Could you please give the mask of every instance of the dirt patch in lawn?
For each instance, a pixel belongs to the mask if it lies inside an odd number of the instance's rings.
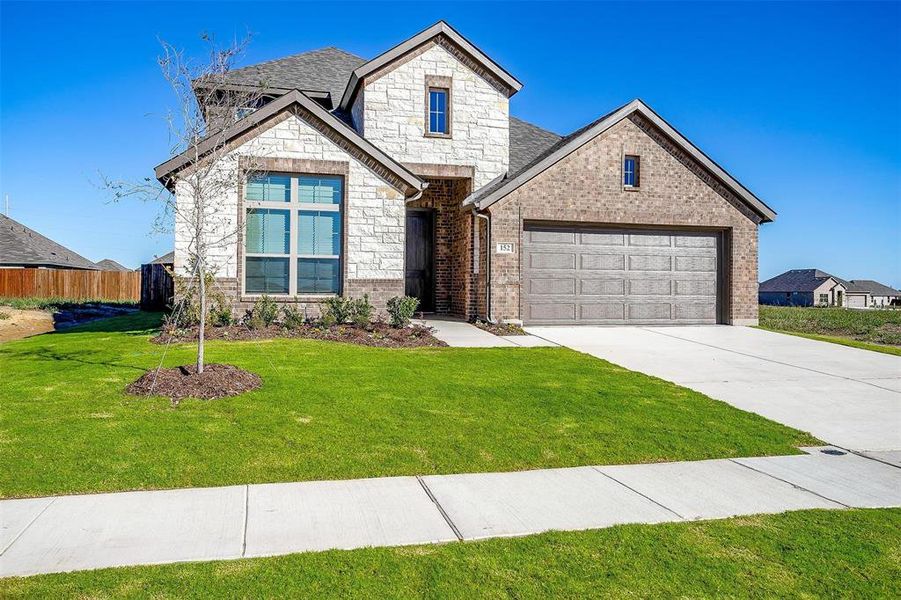
[[[397,348],[434,347],[446,346],[446,343],[434,337],[431,328],[419,325],[413,325],[401,328],[395,328],[385,323],[376,322],[366,326],[346,325],[335,325],[328,327],[311,324],[306,324],[293,328],[276,325],[260,328],[252,328],[242,325],[206,328],[206,339],[227,340],[254,340],[280,338],[295,338],[342,342],[368,346]],[[189,342],[197,340],[197,327],[189,329],[180,329],[164,330],[157,336],[151,338],[154,343]]]
[[[0,307],[0,312],[10,316],[6,318],[0,318],[0,342],[4,342],[49,332],[54,330],[54,324],[53,315],[47,311],[37,310],[21,310],[8,307]]]
[[[209,364],[204,366],[203,372],[198,375],[196,365],[185,366],[149,371],[127,387],[126,391],[130,394],[138,396],[164,396],[174,400],[185,398],[214,399],[237,395],[260,387],[262,382],[259,376],[231,365],[219,364]]]

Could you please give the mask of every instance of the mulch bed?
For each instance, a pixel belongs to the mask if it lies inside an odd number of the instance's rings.
[[[203,374],[197,375],[196,365],[185,366],[149,371],[125,388],[128,394],[139,396],[163,396],[175,400],[186,398],[213,399],[237,395],[260,387],[262,382],[259,376],[231,365],[219,364],[209,364],[204,366]]]
[[[442,347],[447,344],[433,336],[431,328],[418,325],[413,325],[403,328],[394,328],[386,323],[376,322],[363,327],[352,325],[335,325],[328,327],[306,324],[296,328],[288,328],[278,325],[253,329],[243,325],[207,328],[205,339],[228,340],[255,340],[279,338],[298,338],[342,342],[375,347],[399,348]],[[196,341],[198,330],[194,328],[165,331],[150,339],[155,343],[176,343]]]
[[[511,336],[528,335],[520,326],[512,324],[497,324],[480,320],[472,322],[475,326],[488,332],[498,336]]]

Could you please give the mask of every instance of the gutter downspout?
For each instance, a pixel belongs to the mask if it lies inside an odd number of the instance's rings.
[[[489,322],[494,322],[491,316],[491,221],[488,215],[478,212],[476,207],[473,205],[473,213],[475,217],[484,219],[486,224],[486,294],[486,317]],[[475,260],[479,260],[478,256]]]

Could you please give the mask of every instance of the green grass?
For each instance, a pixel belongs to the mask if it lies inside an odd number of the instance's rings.
[[[760,306],[759,319],[759,327],[769,330],[800,335],[814,339],[901,356],[901,310],[887,309],[854,310],[839,308],[815,308]]]
[[[227,362],[260,374],[264,386],[246,395],[213,401],[186,400],[174,408],[168,400],[125,396],[124,387],[158,362],[166,347],[148,343],[148,334],[159,323],[159,314],[138,313],[0,345],[0,455],[0,498],[85,492],[461,472],[508,471],[545,467],[682,460],[796,453],[795,446],[819,443],[809,435],[715,401],[699,393],[562,348],[472,349],[382,349],[304,340],[208,343],[208,362]],[[192,362],[192,346],[171,346],[163,364],[173,366]]]
[[[0,297],[0,306],[7,306],[21,310],[42,310],[55,311],[58,307],[92,303],[98,303],[114,305],[120,305],[137,306],[136,302],[119,301],[98,299],[85,299],[75,300],[58,297],[37,298],[33,297],[18,298],[4,297]]]
[[[527,537],[442,545],[309,553],[270,558],[114,569],[0,580],[0,596],[11,598],[227,598],[580,598],[587,597],[632,598],[901,598],[901,509],[808,511],[716,521],[653,525],[631,525],[587,532],[557,532]]]

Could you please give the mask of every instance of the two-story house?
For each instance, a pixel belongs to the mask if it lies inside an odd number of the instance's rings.
[[[247,305],[263,294],[312,308],[330,295],[369,296],[378,307],[394,295],[418,296],[422,311],[533,324],[757,323],[757,225],[774,219],[775,213],[640,100],[634,100],[564,137],[510,116],[510,101],[523,84],[445,22],[440,22],[369,61],[335,48],[317,50],[231,71],[216,86],[265,86],[265,100],[223,132],[237,156],[256,156],[266,175],[246,178],[216,203],[221,215],[242,233],[219,250],[216,279],[238,305]],[[155,175],[180,198],[179,176],[197,158],[184,153],[158,166]],[[175,268],[185,270],[187,235],[175,228]]]

